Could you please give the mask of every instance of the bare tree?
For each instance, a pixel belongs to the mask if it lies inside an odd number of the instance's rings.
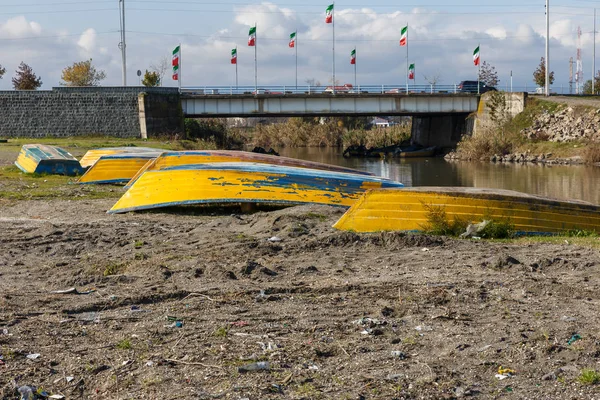
[[[317,87],[321,86],[321,85],[320,81],[319,81],[314,78],[309,78],[305,80],[305,82],[306,84],[313,87]]]
[[[168,57],[164,56],[162,57],[161,57],[157,63],[154,63],[150,65],[150,69],[158,75],[159,79],[159,85],[157,86],[162,86],[163,82],[164,74],[165,76],[166,72],[170,67],[170,65]]]
[[[0,79],[2,79],[2,78],[6,71],[7,70],[0,65]]]
[[[500,80],[498,78],[498,74],[495,67],[485,61],[482,62],[479,77],[480,81],[488,86],[495,87],[499,84]]]
[[[427,83],[434,87],[439,83],[442,81],[442,77],[441,72],[438,71],[433,74],[428,76],[429,75],[423,75],[424,78]]]

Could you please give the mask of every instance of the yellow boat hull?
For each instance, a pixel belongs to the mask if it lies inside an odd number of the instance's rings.
[[[139,154],[130,154],[102,156],[97,160],[77,182],[81,184],[95,184],[118,183],[126,183],[141,169],[149,162],[153,160],[161,154],[160,152],[153,153],[148,152]]]
[[[148,170],[141,175],[108,213],[115,213],[178,205],[196,204],[239,203],[260,203],[280,205],[313,204],[322,204],[349,207],[366,190],[373,188],[388,187],[402,187],[401,183],[381,178],[362,175],[252,163],[210,163],[178,166],[157,170]]]
[[[426,229],[431,210],[443,210],[450,221],[456,219],[474,223],[486,220],[506,221],[511,224],[518,233],[534,234],[539,233],[558,233],[570,230],[584,230],[600,232],[600,206],[582,202],[556,200],[505,190],[466,188],[420,187],[418,188],[383,189],[367,191],[334,225],[336,229],[360,232],[393,231],[421,231]]]
[[[161,149],[140,147],[115,147],[113,148],[106,148],[94,149],[87,151],[85,155],[81,158],[80,162],[81,166],[85,168],[93,166],[102,156],[114,155],[119,154],[127,154],[132,153],[136,154],[150,152],[160,152],[165,151]]]
[[[129,182],[125,187],[130,187],[144,172],[154,170],[185,165],[212,163],[248,162],[265,164],[278,165],[286,167],[294,167],[315,169],[327,171],[368,175],[372,175],[371,173],[333,165],[285,157],[275,156],[243,151],[221,150],[200,150],[196,151],[165,152],[142,168],[137,173]]]

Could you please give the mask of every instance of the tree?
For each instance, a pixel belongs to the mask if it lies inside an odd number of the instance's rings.
[[[545,58],[541,56],[541,60],[540,63],[537,68],[533,73],[533,79],[536,84],[540,87],[545,87],[545,76],[546,72],[545,63]],[[552,70],[549,74],[549,84],[553,84],[554,80],[554,73]]]
[[[432,75],[423,75],[424,78],[427,83],[434,87],[439,83],[442,81],[442,77],[441,72],[438,71]]]
[[[105,79],[106,75],[103,70],[97,71],[95,67],[92,64],[92,59],[88,59],[90,60],[77,62],[70,66],[63,69],[61,78],[62,80],[61,85],[68,86],[98,86],[101,80]]]
[[[160,77],[157,71],[150,71],[146,70],[144,76],[142,80],[142,84],[147,87],[156,87],[160,85]]]
[[[309,78],[305,80],[305,83],[310,86],[313,87],[320,87],[321,85],[320,81],[316,80],[314,79],[316,78]]]
[[[2,78],[6,71],[7,70],[0,65],[0,79],[2,79]]]
[[[162,86],[166,72],[171,66],[169,59],[165,56],[164,56],[155,64],[151,64],[150,67],[151,71],[155,72],[158,74],[159,78],[158,86]]]
[[[42,84],[41,77],[37,77],[33,71],[31,67],[23,62],[21,62],[17,71],[16,72],[16,76],[12,78],[13,86],[15,90],[35,90],[39,88]]]
[[[498,74],[495,67],[485,61],[482,62],[480,71],[479,76],[479,80],[488,86],[495,87],[499,84],[500,80],[498,78]]]
[[[596,95],[600,94],[600,71],[598,71],[596,75],[596,77],[594,87],[594,92],[593,94],[597,94]],[[583,94],[592,94],[592,84],[592,80],[590,79],[585,82],[583,88]]]

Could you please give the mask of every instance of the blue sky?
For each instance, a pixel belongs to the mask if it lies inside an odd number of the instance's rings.
[[[336,77],[342,82],[354,82],[353,69],[349,63],[349,52],[357,46],[358,84],[403,84],[405,80],[405,49],[398,46],[401,27],[409,23],[409,54],[417,69],[417,84],[437,75],[440,84],[451,84],[476,77],[476,70],[471,61],[473,49],[481,42],[482,59],[496,66],[504,89],[513,70],[514,86],[533,86],[532,73],[544,54],[544,37],[545,31],[544,0],[498,1],[437,0],[392,2],[388,0],[374,0],[368,3],[349,0],[335,4],[336,38]],[[229,62],[230,48],[238,46],[239,85],[254,85],[253,49],[246,46],[248,28],[256,22],[258,34],[258,85],[292,85],[294,81],[294,51],[287,46],[289,33],[298,29],[299,83],[312,78],[326,84],[331,76],[331,25],[324,24],[324,11],[329,2],[301,1],[254,2],[243,0],[137,0],[125,0],[127,11],[128,78],[130,85],[137,82],[136,71],[146,69],[171,53],[178,43],[182,43],[182,70],[184,86],[231,85],[235,79],[235,69]],[[0,0],[0,65],[6,67],[7,73],[0,82],[0,89],[11,89],[10,79],[21,60],[28,63],[43,80],[45,90],[58,85],[62,68],[74,62],[91,58],[96,66],[108,73],[104,85],[121,84],[118,0]],[[556,74],[555,88],[568,87],[568,57],[576,58],[577,26],[583,31],[581,43],[585,79],[591,78],[592,56],[593,6],[600,6],[600,1],[574,0],[551,0],[551,68]],[[166,85],[175,85],[174,81],[167,80]]]

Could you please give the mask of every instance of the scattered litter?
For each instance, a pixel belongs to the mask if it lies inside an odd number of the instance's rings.
[[[234,327],[244,327],[249,325],[250,324],[246,321],[234,321],[236,322],[231,322],[231,325]]]
[[[264,352],[270,352],[278,350],[281,347],[276,344],[271,342],[269,342],[266,344],[262,342],[257,342],[257,344],[259,344]]]
[[[501,380],[511,377],[511,375],[509,374],[496,374],[495,377],[500,380]]]
[[[264,300],[267,296],[265,295],[265,291],[261,289],[259,293],[255,298],[256,301],[260,301]]]
[[[273,242],[279,242],[283,240],[277,236],[274,236],[270,238],[269,237],[268,241]]]
[[[482,352],[492,347],[492,345],[486,345],[482,347],[477,350],[478,352]]]
[[[571,338],[568,341],[568,345],[570,345],[576,342],[577,341],[582,339],[582,337],[578,334],[573,334]]]
[[[146,312],[146,310],[143,310],[140,306],[134,305],[132,305],[130,309],[131,312]]]
[[[85,322],[89,322],[100,323],[100,313],[98,312],[86,312],[88,313],[83,313],[79,316],[78,320]]]
[[[315,364],[311,364],[313,365],[309,365],[308,368],[310,370],[319,370],[319,367]]]
[[[407,358],[408,358],[406,354],[404,352],[400,351],[391,351],[391,356],[403,360]]]
[[[512,369],[508,368],[502,368],[502,366],[501,365],[498,369],[498,374],[503,374],[501,375],[508,374],[512,375],[516,374],[516,371]]]
[[[364,328],[360,333],[364,335],[372,335],[376,336],[384,334],[381,329],[374,329],[379,326],[386,325],[387,323],[386,321],[382,321],[374,318],[364,317],[351,323],[359,325]]]
[[[4,335],[9,335],[9,333],[8,329],[2,329],[1,333]]]
[[[478,224],[469,224],[467,227],[466,231],[459,236],[462,238],[473,237],[474,240],[476,237],[474,235],[484,230],[491,221],[487,220],[485,220]],[[477,239],[482,239],[478,236]]]
[[[52,291],[51,293],[56,294],[79,294],[81,295],[90,294],[96,291],[95,289],[89,289],[91,290],[81,292],[79,291],[75,288],[68,288],[70,289]]]
[[[568,322],[575,322],[576,320],[576,318],[569,316],[562,316],[561,319],[561,321]]]
[[[179,320],[178,320],[174,322],[173,323],[168,325],[164,325],[164,327],[171,328],[182,328],[183,326],[183,321]]]
[[[261,361],[262,362],[257,362],[248,364],[238,367],[238,372],[242,373],[255,371],[268,370],[270,369],[270,365],[269,362]]]
[[[430,251],[429,248],[425,248],[427,247],[421,249],[422,252],[426,252]]]
[[[52,395],[47,398],[51,399],[60,400],[65,399],[65,396],[57,394],[53,395]]]
[[[415,329],[416,330],[420,332],[428,332],[433,331],[433,328],[431,326],[423,325],[418,325],[420,326],[416,326]]]
[[[68,376],[65,378],[67,383],[69,383],[73,381],[74,379],[74,377],[72,376]]]
[[[35,400],[36,396],[35,392],[36,393],[37,389],[34,387],[30,386],[22,386],[18,388],[18,391],[21,396],[20,400]]]
[[[35,360],[40,357],[40,354],[38,353],[31,353],[33,354],[29,354],[25,357],[31,360]]]
[[[154,365],[154,362],[150,360],[151,361],[147,361],[145,365],[145,366],[150,367]]]

